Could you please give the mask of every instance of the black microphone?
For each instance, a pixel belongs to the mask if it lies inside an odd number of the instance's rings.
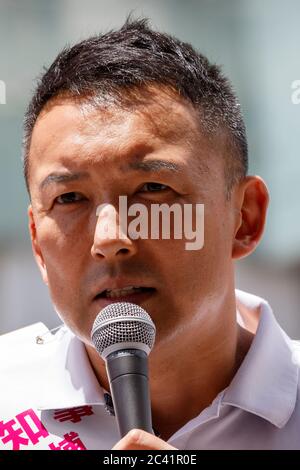
[[[127,302],[117,302],[109,305],[99,312],[92,327],[91,338],[98,353],[105,361],[115,413],[121,438],[132,429],[137,428],[153,434],[151,411],[151,406],[148,377],[148,356],[154,344],[156,331],[154,323],[148,313],[138,305]]]

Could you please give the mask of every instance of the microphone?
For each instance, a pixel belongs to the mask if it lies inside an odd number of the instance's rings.
[[[121,438],[128,433],[131,429],[138,428],[153,434],[148,376],[148,356],[154,344],[156,331],[154,323],[148,313],[138,305],[127,302],[118,302],[109,305],[100,311],[95,320],[92,328],[91,339],[98,353],[105,361],[115,413]]]

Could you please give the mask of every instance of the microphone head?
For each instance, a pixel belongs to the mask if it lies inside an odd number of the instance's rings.
[[[148,313],[142,308],[135,304],[127,302],[117,302],[109,305],[100,311],[97,316],[92,327],[91,338],[94,345],[97,351],[104,360],[108,355],[115,351],[127,349],[137,349],[145,351],[148,356],[154,344],[156,329],[154,324]]]

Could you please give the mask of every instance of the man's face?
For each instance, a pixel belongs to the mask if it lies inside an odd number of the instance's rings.
[[[55,101],[42,112],[34,128],[30,151],[31,229],[35,255],[45,281],[48,285],[54,305],[65,323],[86,343],[90,343],[90,333],[93,322],[99,311],[108,303],[122,299],[140,304],[151,316],[157,327],[157,344],[170,344],[187,333],[199,334],[217,319],[213,317],[232,286],[232,269],[231,256],[234,233],[234,204],[226,199],[224,172],[224,159],[221,146],[201,134],[197,117],[192,107],[174,96],[157,91],[146,106],[137,106],[127,110],[116,107],[84,107],[70,100]],[[131,239],[127,237],[113,239],[103,236],[102,224],[109,223],[106,215],[97,218],[97,207],[102,204],[110,204],[118,215],[120,195],[127,196],[128,206],[138,202],[150,208],[151,204],[205,204],[205,230],[204,247],[199,250],[186,250],[186,239],[166,239]],[[144,287],[125,298],[125,292],[106,293],[105,289],[123,288],[130,286]],[[160,161],[150,167],[149,162]]]

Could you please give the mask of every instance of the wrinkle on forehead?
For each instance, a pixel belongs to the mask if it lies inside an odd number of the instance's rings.
[[[202,160],[201,155],[207,154],[211,151],[207,136],[202,132],[198,113],[191,103],[179,96],[177,92],[165,87],[152,86],[146,89],[126,90],[121,101],[108,97],[95,96],[75,97],[65,93],[50,100],[41,113],[36,124],[41,123],[57,106],[73,106],[83,119],[78,118],[74,112],[74,133],[70,134],[73,144],[84,150],[86,155],[90,154],[92,164],[94,142],[96,143],[101,133],[101,143],[104,151],[106,145],[113,147],[121,154],[126,152],[126,148],[134,145],[138,153],[140,145],[144,149],[145,144],[151,146],[162,141],[169,144],[197,150],[203,168],[209,173],[209,166],[206,159]],[[58,137],[61,129],[64,125],[62,112],[60,122],[56,124],[59,128],[55,141],[50,139],[49,145],[53,145],[56,151],[60,145]],[[33,140],[36,145],[32,149],[36,155],[44,153],[43,144]],[[194,161],[194,168],[197,172],[197,155]],[[73,119],[71,112],[69,119]],[[48,128],[45,121],[44,127]]]
[[[38,120],[42,119],[53,107],[68,104],[76,105],[85,119],[81,125],[90,127],[91,133],[94,126],[96,133],[98,121],[115,123],[122,122],[125,118],[128,119],[131,113],[144,119],[144,123],[150,132],[158,137],[171,143],[175,143],[184,138],[187,141],[195,141],[201,134],[201,129],[198,112],[190,102],[179,96],[178,92],[168,87],[160,85],[150,85],[142,87],[122,90],[122,97],[118,97],[106,95],[104,96],[94,94],[82,96],[74,96],[67,92],[62,93],[48,101],[38,117]]]

